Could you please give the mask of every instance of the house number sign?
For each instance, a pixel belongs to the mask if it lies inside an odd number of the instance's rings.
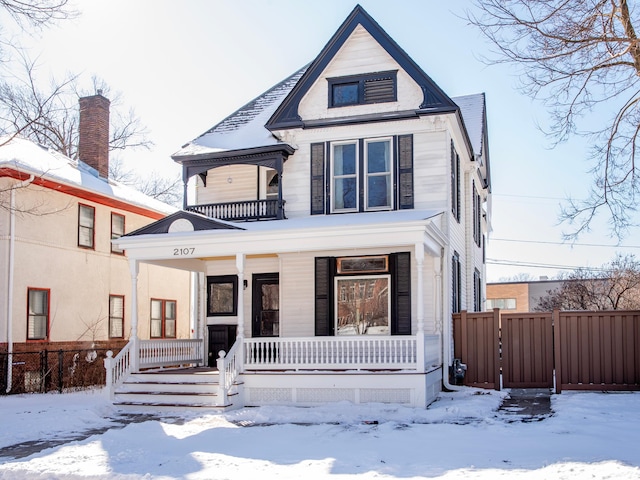
[[[174,248],[173,251],[173,255],[176,256],[182,256],[193,255],[195,251],[195,247],[183,247],[181,248]]]

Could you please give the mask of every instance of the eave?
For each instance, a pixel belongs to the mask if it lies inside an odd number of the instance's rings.
[[[7,177],[22,181],[28,179],[32,174],[35,177],[32,184],[58,192],[106,206],[112,208],[140,215],[154,220],[158,220],[166,216],[166,214],[111,197],[107,196],[69,184],[47,178],[40,172],[31,172],[27,170],[18,170],[6,167],[0,168],[0,177]]]

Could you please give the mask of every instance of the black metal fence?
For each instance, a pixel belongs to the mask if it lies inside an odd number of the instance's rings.
[[[87,349],[63,350],[46,350],[22,352],[15,352],[10,355],[6,352],[0,352],[0,394],[7,394],[8,377],[8,365],[11,361],[11,387],[8,393],[12,394],[25,393],[43,393],[53,391],[77,390],[105,384],[105,374],[104,359],[108,350],[112,350],[115,356],[119,350],[110,348],[91,348]]]

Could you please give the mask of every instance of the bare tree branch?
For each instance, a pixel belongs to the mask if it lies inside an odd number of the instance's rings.
[[[590,196],[582,201],[570,200],[561,213],[561,219],[572,225],[573,231],[566,236],[572,240],[587,230],[595,217],[603,209],[607,211],[612,235],[622,238],[631,226],[638,225],[637,213],[639,188],[636,158],[640,128],[640,43],[634,26],[640,21],[638,9],[630,8],[627,0],[475,0],[475,10],[467,12],[467,19],[481,31],[494,47],[493,53],[483,59],[488,63],[509,63],[517,66],[523,92],[543,103],[548,109],[551,122],[546,134],[554,145],[575,135],[588,136],[592,146],[590,158],[586,159],[592,162],[593,186]]]

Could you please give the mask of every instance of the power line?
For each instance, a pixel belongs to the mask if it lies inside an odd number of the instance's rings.
[[[546,241],[526,240],[510,239],[494,238],[490,238],[490,242],[497,241],[519,243],[542,244],[546,244],[566,246],[574,246],[597,247],[617,248],[624,249],[640,249],[640,246],[636,245],[619,245],[603,244],[581,243],[572,243],[560,242]]]
[[[492,259],[488,258],[486,261],[487,264],[491,264],[495,265],[520,267],[535,268],[556,269],[561,270],[574,270],[582,268],[586,268],[590,270],[597,271],[605,271],[606,269],[595,267],[574,266],[553,264],[549,264],[530,262],[519,261],[498,259]]]

